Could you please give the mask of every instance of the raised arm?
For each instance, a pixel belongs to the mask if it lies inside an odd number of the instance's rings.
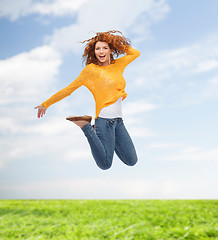
[[[140,56],[140,51],[137,50],[132,47],[128,46],[130,47],[127,46],[125,50],[126,55],[116,60],[117,62],[118,60],[119,64],[121,64],[124,69],[129,63],[130,63],[138,57]]]

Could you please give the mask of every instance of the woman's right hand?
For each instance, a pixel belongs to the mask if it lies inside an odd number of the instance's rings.
[[[39,105],[33,109],[38,109],[38,118],[42,117],[46,112],[47,108],[43,107],[42,105]]]

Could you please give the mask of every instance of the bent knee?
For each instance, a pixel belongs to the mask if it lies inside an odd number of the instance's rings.
[[[110,166],[108,165],[104,166],[100,166],[98,167],[102,170],[107,170],[111,168],[111,164]]]
[[[137,162],[138,160],[136,155],[135,157],[133,157],[126,162],[127,165],[130,166],[134,166]]]
[[[110,163],[106,163],[108,164],[98,164],[98,167],[103,170],[107,170],[111,168],[112,164]]]

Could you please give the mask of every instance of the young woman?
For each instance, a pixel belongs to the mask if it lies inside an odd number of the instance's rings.
[[[55,94],[34,109],[38,109],[38,118],[42,117],[45,113],[47,108],[51,105],[70,95],[74,91],[81,86],[84,85],[90,90],[94,97],[96,105],[96,109],[95,124],[93,128],[91,125],[92,116],[72,116],[65,118],[68,120],[73,122],[81,128],[87,138],[90,145],[91,151],[98,167],[104,170],[109,169],[112,164],[113,156],[115,151],[118,157],[127,165],[132,166],[136,164],[137,160],[136,152],[132,141],[123,123],[121,104],[127,95],[124,89],[126,84],[123,76],[123,72],[126,66],[140,55],[140,52],[130,46],[130,42],[120,31],[110,31],[97,33],[95,37],[84,41],[83,43],[87,42],[83,57],[84,61],[86,61],[86,65],[77,78],[68,86]],[[119,57],[118,56],[124,54],[126,55],[115,60],[113,56]]]

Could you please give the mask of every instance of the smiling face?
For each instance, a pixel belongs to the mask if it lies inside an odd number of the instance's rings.
[[[107,42],[104,42],[98,41],[95,46],[95,55],[97,59],[100,66],[107,66],[111,64],[110,56],[112,52]]]

